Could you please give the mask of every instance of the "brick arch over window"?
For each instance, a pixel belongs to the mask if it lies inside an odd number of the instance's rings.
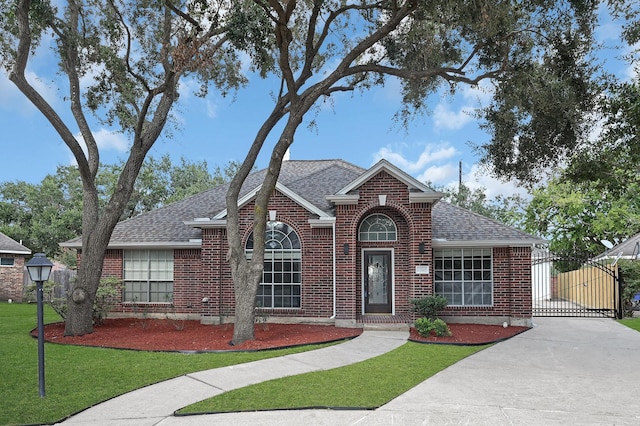
[[[359,226],[358,233],[358,241],[397,241],[398,237],[397,227],[394,220],[385,214],[379,213],[373,213],[362,220]]]
[[[391,218],[396,224],[396,228],[398,228],[398,220],[393,218],[394,214],[395,213],[403,219],[406,223],[410,233],[414,227],[414,221],[410,213],[405,206],[397,203],[387,201],[386,205],[382,206],[375,204],[370,204],[363,207],[352,215],[353,220],[349,223],[349,227],[351,234],[356,236],[356,241],[358,234],[359,228],[362,222],[365,218],[374,214],[382,214]]]

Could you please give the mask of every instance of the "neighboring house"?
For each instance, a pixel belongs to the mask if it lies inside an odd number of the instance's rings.
[[[603,259],[621,259],[636,260],[640,259],[640,234],[637,234],[614,246],[595,258],[598,260]]]
[[[10,299],[16,302],[21,302],[23,298],[23,290],[24,268],[26,257],[31,255],[31,250],[0,232],[0,300],[6,301]]]
[[[410,299],[437,293],[448,299],[444,320],[489,323],[531,324],[531,252],[533,245],[544,242],[518,230],[439,200],[443,197],[384,159],[367,170],[340,160],[285,161],[269,206],[264,271],[256,302],[261,314],[273,321],[296,321],[329,323],[341,326],[358,326],[364,323],[409,322],[414,319]],[[172,302],[172,311],[209,323],[228,320],[234,314],[234,294],[227,254],[225,196],[229,185],[223,185],[119,223],[112,234],[102,274],[123,279],[122,301],[115,310],[124,315],[165,312]],[[242,237],[248,258],[253,252],[252,217],[254,198],[265,176],[264,170],[248,176],[239,199]],[[80,238],[61,245],[81,250]]]

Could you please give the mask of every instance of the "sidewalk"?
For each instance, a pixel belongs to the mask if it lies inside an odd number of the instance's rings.
[[[640,381],[640,333],[609,319],[567,318],[535,318],[536,327],[464,359],[430,378],[376,410],[288,410],[172,417],[172,413],[179,408],[226,391],[270,379],[346,365],[379,355],[403,344],[408,337],[406,332],[365,331],[360,337],[346,343],[315,351],[195,373],[135,391],[89,409],[69,419],[64,423],[102,425],[250,425],[254,426],[297,425],[430,425],[453,424],[484,425],[640,425],[640,413],[637,408],[637,392]]]
[[[159,426],[186,425],[250,425],[254,426],[341,425],[368,426],[404,425],[476,425],[499,426],[528,425],[539,426],[564,425],[639,425],[638,394],[640,379],[640,333],[624,326],[611,319],[565,318],[534,318],[535,328],[463,359],[375,410],[307,410],[236,413],[166,418]]]
[[[190,424],[211,424],[210,416],[171,417],[174,411],[191,404],[231,390],[273,379],[315,371],[331,369],[358,362],[383,354],[404,344],[408,338],[408,331],[364,331],[360,336],[345,343],[317,350],[193,373],[142,388],[115,398],[90,408],[64,421],[65,424],[118,425],[151,425],[164,424],[164,420],[172,424],[180,424],[184,422]],[[236,424],[243,424],[240,419]]]

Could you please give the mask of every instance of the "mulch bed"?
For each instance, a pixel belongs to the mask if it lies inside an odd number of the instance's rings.
[[[197,321],[175,321],[164,319],[127,319],[106,319],[103,325],[94,327],[94,332],[83,336],[64,336],[64,322],[45,325],[45,340],[53,343],[139,350],[170,351],[199,351],[262,350],[334,341],[356,337],[362,333],[362,328],[343,328],[326,325],[288,324],[255,324],[255,340],[246,342],[238,346],[230,345],[233,334],[233,324],[215,325],[204,325]],[[441,337],[431,336],[427,338],[420,336],[413,327],[410,331],[410,340],[427,343],[452,344],[483,344],[503,340],[525,331],[527,327],[505,327],[495,325],[463,324],[450,323],[449,326],[452,332],[452,337]],[[37,336],[37,330],[33,330],[32,335]]]

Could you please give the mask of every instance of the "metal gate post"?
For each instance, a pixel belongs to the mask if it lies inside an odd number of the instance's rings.
[[[624,284],[623,273],[622,269],[618,265],[616,277],[617,289],[617,304],[616,315],[617,319],[621,319],[624,317],[623,294]]]

